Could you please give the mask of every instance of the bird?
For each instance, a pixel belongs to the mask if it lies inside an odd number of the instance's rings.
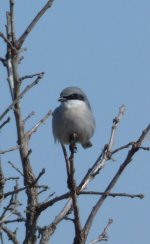
[[[87,97],[83,91],[78,87],[68,87],[64,89],[63,89],[58,100],[60,102],[60,106],[57,107],[54,111],[52,115],[52,129],[55,141],[57,141],[64,145],[65,144],[71,144],[73,139],[75,143],[80,143],[83,147],[83,148],[87,148],[92,146],[92,144],[90,140],[93,135],[95,131],[95,121],[89,101]]]

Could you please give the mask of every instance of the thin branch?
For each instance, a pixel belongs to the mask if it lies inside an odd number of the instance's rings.
[[[4,36],[4,35],[1,31],[0,33],[0,37],[5,41],[3,42],[7,43],[10,48],[15,51],[16,49],[8,38]]]
[[[94,244],[99,242],[102,241],[107,241],[108,240],[108,236],[107,233],[108,229],[113,222],[112,218],[111,220],[110,218],[106,226],[103,231],[98,237],[98,238],[90,242],[90,244]]]
[[[29,114],[23,121],[24,125],[28,119],[29,120],[33,115],[34,117],[35,113],[35,112],[33,111],[30,113]]]
[[[4,150],[0,150],[0,154],[3,154],[14,151],[20,148],[19,144],[18,146],[17,144],[16,146],[8,148],[9,149]]]
[[[1,230],[0,231],[0,238],[1,244],[4,244],[3,234]]]
[[[68,186],[70,190],[70,194],[72,199],[72,203],[74,216],[74,221],[75,233],[74,244],[76,243],[80,243],[80,242],[82,239],[82,230],[80,220],[79,209],[77,201],[77,191],[76,182],[74,176],[74,170],[75,172],[74,165],[74,155],[73,153],[69,159],[70,165],[70,172],[68,176]]]
[[[6,180],[4,181],[15,180],[19,180],[19,177],[9,177],[4,179]]]
[[[36,184],[39,180],[45,173],[45,169],[43,168],[34,182],[33,185],[37,185]]]
[[[10,191],[6,193],[4,193],[4,198],[8,198],[7,197],[12,195],[16,193],[18,193],[25,190],[27,188],[25,187],[21,187],[23,188],[16,189],[12,191]]]
[[[24,176],[20,169],[14,165],[11,161],[8,161],[8,162],[11,166],[11,167],[17,171],[20,175],[24,177]]]
[[[138,198],[143,199],[144,197],[144,195],[142,194],[135,194],[121,193],[110,193],[104,192],[90,191],[83,191],[78,194],[83,195],[105,195],[111,197],[125,197],[134,198]]]
[[[119,109],[119,113],[117,117],[115,118],[114,118],[112,127],[110,139],[108,145],[108,152],[111,152],[113,145],[114,145],[115,137],[117,126],[125,112],[125,110],[126,110],[124,105],[122,105]]]
[[[43,75],[39,75],[31,84],[26,86],[26,87],[18,96],[5,110],[0,116],[0,122],[6,114],[15,106],[13,105],[16,105],[20,99],[22,99],[25,94],[32,88],[39,83],[39,82],[43,77]]]
[[[39,195],[48,190],[50,188],[47,186],[43,186],[43,189],[42,190],[38,192],[38,196]]]
[[[48,1],[45,5],[41,10],[35,17],[24,32],[18,40],[16,44],[17,47],[20,48],[21,48],[22,45],[26,39],[29,34],[35,26],[36,24],[39,20],[44,14],[48,9],[49,8],[51,7],[54,0],[48,0]]]
[[[2,57],[0,57],[0,60],[4,67],[6,66],[6,59]]]
[[[140,147],[138,148],[146,151],[150,151],[150,147],[145,147],[141,146],[143,147]]]
[[[8,123],[10,122],[10,117],[8,117],[0,126],[0,130]]]
[[[30,75],[26,75],[20,78],[20,82],[21,82],[26,79],[31,79],[36,76],[42,75],[46,74],[43,72],[39,72],[41,73],[37,73]]]
[[[16,39],[15,32],[14,17],[14,0],[10,0],[10,18],[11,30],[11,34],[13,45],[15,43]]]
[[[2,163],[0,160],[0,202],[3,200],[4,196],[4,186],[6,181],[5,178],[2,167]]]
[[[17,223],[21,222],[25,222],[26,220],[22,218],[16,218],[16,219],[4,221],[4,224],[16,223],[17,221]]]
[[[7,197],[20,192],[26,190],[26,187],[22,187],[22,188],[15,189],[15,190],[4,193],[4,198],[8,198]],[[44,188],[44,190],[45,192],[48,188],[48,186],[44,186],[42,185],[40,186],[38,185],[34,187],[39,188]],[[39,193],[38,192],[38,194],[39,194]]]
[[[131,142],[127,143],[127,144],[116,149],[111,152],[112,155],[120,151],[128,148],[133,145],[133,142]]]
[[[55,204],[55,203],[68,198],[70,197],[70,192],[68,192],[59,196],[57,196],[54,198],[46,202],[42,203],[38,206],[38,212],[39,214],[46,209],[51,206]]]
[[[29,130],[26,134],[28,138],[31,137],[32,134],[36,132],[39,127],[52,115],[52,111],[50,109],[45,116],[30,130]]]
[[[9,87],[12,100],[14,100],[14,85],[13,72],[12,61],[11,63],[12,55],[12,50],[14,51],[7,42],[7,47],[6,60],[5,64],[7,72],[8,77],[7,79]],[[12,39],[11,22],[10,13],[8,12],[6,12],[7,23],[6,27],[7,39],[8,39],[10,43],[12,43]]]
[[[70,172],[70,162],[68,158],[66,149],[64,145],[62,143],[61,145],[63,152],[66,164],[67,178],[68,179]]]

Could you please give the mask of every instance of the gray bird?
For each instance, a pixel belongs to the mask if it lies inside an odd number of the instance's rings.
[[[85,148],[92,146],[90,139],[93,135],[95,130],[95,121],[92,112],[90,104],[87,97],[81,89],[77,87],[68,87],[63,90],[60,94],[60,98],[57,100],[61,102],[60,106],[55,109],[53,113],[52,123],[52,127],[53,133],[55,140],[60,142],[62,144],[70,144],[71,142],[71,138],[75,133],[76,137],[76,142],[79,143]]]

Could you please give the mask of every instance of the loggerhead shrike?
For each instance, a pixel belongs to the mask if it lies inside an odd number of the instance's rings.
[[[55,109],[53,113],[52,123],[52,127],[53,133],[55,140],[57,140],[62,144],[70,144],[71,142],[71,138],[74,133],[76,134],[76,140],[75,142],[79,143],[85,148],[92,147],[92,142],[91,144],[90,139],[93,135],[95,130],[95,122],[89,102],[87,97],[81,89],[77,87],[68,87],[63,90],[60,94],[60,98],[57,100],[61,102],[60,106]]]

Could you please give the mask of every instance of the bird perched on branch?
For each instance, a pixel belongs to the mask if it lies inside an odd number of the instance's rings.
[[[55,140],[60,142],[62,144],[80,143],[84,148],[92,147],[92,143],[90,141],[90,140],[94,133],[95,129],[95,121],[92,112],[90,104],[87,97],[83,91],[80,88],[76,87],[66,87],[60,94],[60,98],[57,100],[61,102],[60,106],[55,109],[53,113],[52,123],[52,127],[53,133]]]

